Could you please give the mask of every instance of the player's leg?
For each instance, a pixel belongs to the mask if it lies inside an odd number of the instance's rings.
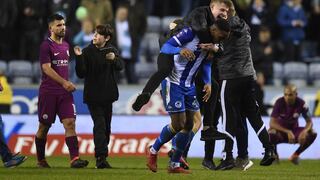
[[[46,160],[45,155],[45,147],[47,139],[47,135],[50,128],[52,124],[55,120],[56,112],[57,96],[53,95],[43,94],[39,94],[38,107],[38,114],[39,124],[38,129],[36,133],[35,139],[35,143],[37,152],[37,159],[38,161],[37,166],[41,168],[50,168],[50,167]]]
[[[164,80],[161,84],[162,92],[162,96],[165,108],[166,108],[167,112],[169,112],[171,119],[171,123],[165,126],[162,130],[159,136],[156,140],[154,144],[146,149],[147,155],[147,166],[151,171],[156,172],[157,170],[157,154],[163,144],[164,144],[171,140],[177,133],[178,132],[183,129],[185,121],[185,112],[184,114],[185,108],[183,101],[184,103],[184,97],[179,86],[177,85]],[[184,121],[179,120],[183,118]]]
[[[87,166],[89,162],[85,160],[81,160],[79,157],[79,152],[77,135],[75,129],[75,122],[76,114],[75,107],[72,94],[68,94],[62,95],[58,97],[57,113],[64,127],[65,131],[65,140],[67,147],[68,147],[71,161],[70,166],[73,168],[82,168]]]
[[[271,144],[274,146],[274,152],[275,156],[274,154],[275,160],[278,164],[279,162],[279,155],[277,151],[277,145],[281,143],[288,143],[288,137],[286,133],[281,132],[274,129],[269,129],[268,132]]]
[[[12,159],[12,154],[6,143],[6,141],[4,137],[4,133],[2,117],[0,114],[0,154],[2,158],[3,163],[4,163]]]
[[[15,167],[23,163],[27,158],[26,156],[20,155],[18,154],[20,153],[14,154],[12,154],[9,148],[6,143],[4,136],[4,132],[3,127],[4,129],[2,118],[0,114],[0,155],[2,158],[3,163],[5,167],[10,168]]]
[[[317,136],[317,132],[316,134],[312,129],[308,132],[305,142],[302,144],[300,144],[300,146],[298,148],[289,159],[291,162],[297,165],[299,164],[299,157],[302,152],[303,152],[313,143]],[[295,136],[296,142],[298,142],[298,139],[301,133],[304,129],[304,127],[300,127],[293,129],[293,132]]]
[[[133,104],[132,107],[135,111],[139,111],[142,107],[144,105],[148,102],[150,98],[153,93],[157,88],[162,81],[168,76],[172,69],[174,64],[173,63],[173,55],[171,55],[160,53],[157,60],[158,67],[158,71],[153,74],[148,81],[144,88],[142,92],[137,98]]]
[[[190,143],[191,137],[193,133],[191,132],[193,128],[193,122],[196,121],[192,118],[195,116],[193,111],[186,111],[186,113],[180,113],[185,115],[183,116],[179,116],[171,117],[175,119],[175,122],[178,122],[181,126],[182,124],[182,130],[177,133],[176,136],[176,149],[173,154],[170,160],[170,162],[168,170],[169,173],[190,173],[190,172],[183,169],[180,162],[182,155],[186,148],[189,143]],[[199,113],[198,111],[199,115],[200,117],[200,111]]]
[[[247,77],[245,83],[244,81],[245,89],[246,91],[242,97],[243,107],[243,111],[247,118],[248,118],[249,122],[255,131],[260,141],[263,145],[265,152],[264,156],[260,163],[260,165],[264,166],[268,166],[272,164],[272,163],[275,159],[274,150],[274,148],[270,141],[268,132],[264,123],[262,120],[259,109],[259,107],[257,104],[255,93],[254,82],[255,84],[253,77]]]
[[[151,170],[153,172],[157,172],[157,156],[158,152],[162,146],[164,144],[168,142],[183,128],[184,122],[177,121],[180,119],[185,119],[185,113],[174,113],[170,115],[171,119],[171,123],[163,127],[160,133],[160,134],[154,143],[154,144],[149,147],[148,146],[146,150],[147,156],[147,162],[146,164],[150,171]]]

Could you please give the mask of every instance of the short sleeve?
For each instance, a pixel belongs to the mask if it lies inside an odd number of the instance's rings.
[[[43,42],[40,47],[39,58],[41,66],[42,64],[51,63],[50,50],[50,48],[48,42]]]
[[[272,114],[271,112],[271,117],[276,118],[278,118],[280,114],[280,107],[281,109],[280,104],[279,98],[275,103],[273,109]]]

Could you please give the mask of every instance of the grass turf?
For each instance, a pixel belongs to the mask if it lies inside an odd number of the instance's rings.
[[[115,168],[111,169],[94,169],[95,161],[93,157],[84,157],[84,159],[88,159],[90,162],[88,167],[84,169],[73,169],[69,168],[69,161],[67,157],[51,157],[47,158],[48,162],[52,168],[50,169],[39,169],[35,167],[36,161],[35,157],[29,157],[27,161],[19,167],[8,169],[0,166],[0,180],[22,179],[24,180],[43,179],[74,179],[115,179],[119,180],[128,179],[132,180],[141,179],[180,179],[197,179],[195,180],[204,179],[247,179],[275,179],[320,179],[320,160],[302,160],[299,166],[294,165],[287,160],[281,160],[279,164],[266,167],[259,166],[259,160],[253,160],[254,164],[249,170],[244,172],[239,170],[221,171],[210,171],[202,168],[201,163],[201,159],[197,158],[192,158],[188,159],[191,166],[192,174],[188,175],[182,174],[168,174],[166,169],[168,158],[160,158],[158,162],[158,173],[153,173],[145,168],[145,157],[113,157],[109,158],[109,163]],[[219,162],[216,159],[216,164]]]

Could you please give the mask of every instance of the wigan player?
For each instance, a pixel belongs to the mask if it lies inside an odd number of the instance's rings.
[[[199,109],[199,104],[196,97],[196,91],[194,83],[195,76],[200,66],[203,67],[203,79],[205,83],[203,90],[205,94],[202,101],[207,101],[211,94],[211,63],[206,62],[203,60],[207,59],[208,51],[203,50],[198,47],[199,43],[199,38],[189,26],[183,29],[176,35],[171,38],[162,46],[161,53],[174,54],[174,65],[173,69],[167,78],[161,83],[162,91],[162,95],[165,107],[171,118],[171,123],[162,128],[160,135],[152,146],[147,151],[147,166],[151,171],[156,172],[157,170],[157,153],[162,145],[171,140],[175,135],[176,148],[170,160],[168,171],[170,173],[191,173],[187,170],[184,170],[180,165],[180,159],[182,154],[186,147],[200,127],[195,125],[201,123],[201,117]],[[222,19],[210,27],[210,33],[215,42],[218,42],[228,37],[230,32],[230,28],[228,22]]]
[[[45,147],[47,134],[51,126],[55,121],[56,114],[59,116],[60,120],[64,127],[66,136],[65,140],[69,150],[71,160],[70,165],[73,168],[82,168],[88,166],[88,161],[79,159],[78,141],[75,129],[75,122],[76,112],[72,92],[76,89],[75,85],[68,80],[69,47],[68,43],[63,40],[66,28],[64,17],[58,14],[51,15],[48,20],[50,33],[50,37],[43,42],[40,47],[40,64],[42,71],[42,79],[39,90],[38,113],[39,123],[39,127],[35,138],[35,142],[37,151],[38,167],[46,168],[50,168],[45,158]]]

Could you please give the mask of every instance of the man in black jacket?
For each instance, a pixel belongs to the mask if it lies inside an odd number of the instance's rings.
[[[75,47],[74,51],[76,55],[76,73],[79,78],[84,78],[84,96],[83,94],[84,101],[88,106],[94,125],[93,131],[95,148],[96,166],[98,168],[112,168],[106,160],[108,154],[108,146],[110,138],[111,129],[110,125],[112,116],[112,103],[117,100],[119,95],[115,75],[116,71],[120,71],[123,67],[123,63],[119,56],[117,49],[112,46],[109,42],[113,34],[113,28],[108,24],[106,25],[98,25],[91,44],[82,51],[79,47]]]
[[[260,114],[259,107],[256,102],[254,85],[256,77],[254,68],[253,66],[250,45],[251,38],[249,26],[245,22],[237,16],[232,16],[229,21],[232,31],[230,38],[224,42],[225,49],[220,58],[217,59],[217,63],[219,72],[219,78],[222,82],[220,95],[222,112],[222,117],[224,132],[229,138],[226,139],[225,148],[226,156],[217,168],[224,170],[233,168],[235,166],[232,151],[235,136],[241,143],[237,143],[239,151],[237,161],[240,162],[245,162],[241,168],[244,170],[249,167],[250,162],[248,159],[248,154],[247,150],[248,144],[248,138],[246,121],[242,118],[247,118],[257,135],[265,150],[264,156],[259,165],[266,166],[271,165],[274,160],[274,150],[272,144],[270,143],[269,136]],[[242,133],[238,131],[242,129]]]
[[[209,32],[209,27],[214,24],[215,19],[220,18],[227,19],[229,13],[234,12],[233,4],[231,0],[211,0],[210,5],[208,6],[199,7],[195,9],[185,18],[184,17],[184,22],[182,26],[178,24],[175,28],[181,28],[182,30],[183,25],[190,26],[199,38],[201,43],[210,43],[211,45],[211,40]],[[145,105],[149,100],[152,94],[157,88],[161,82],[161,81],[165,79],[171,71],[173,64],[173,56],[160,52],[157,62],[158,64],[158,71],[153,74],[148,81],[144,88],[142,92],[137,98],[132,106],[135,111],[140,111],[143,105]],[[178,32],[180,31],[174,30]]]

